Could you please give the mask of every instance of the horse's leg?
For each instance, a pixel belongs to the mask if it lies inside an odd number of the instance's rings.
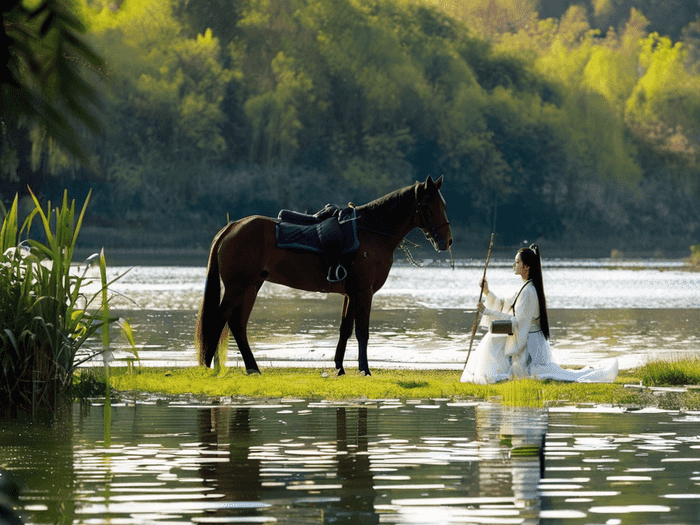
[[[242,299],[233,310],[231,315],[228,320],[229,328],[236,341],[240,353],[242,357],[248,374],[256,373],[260,374],[260,371],[252,352],[247,336],[247,325],[259,290],[263,282],[262,280],[254,286],[251,286],[245,293]]]
[[[358,343],[358,367],[360,372],[364,372],[367,377],[371,375],[368,364],[367,351],[367,347],[369,336],[369,323],[372,298],[372,292],[368,290],[360,293],[356,298],[354,306],[355,322],[355,332]]]
[[[206,353],[204,357],[204,364],[209,368],[212,364],[222,337],[222,333],[229,317],[230,311],[225,304],[222,303],[215,314],[215,318],[212,321],[210,327],[210,332],[206,334],[207,340],[206,349]]]
[[[335,365],[338,376],[344,375],[345,371],[343,366],[343,362],[346,349],[347,343],[352,333],[354,321],[353,303],[348,295],[345,295],[341,317],[340,334],[335,354]]]

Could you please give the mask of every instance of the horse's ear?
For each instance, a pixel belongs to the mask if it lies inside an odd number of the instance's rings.
[[[443,176],[441,174],[441,176],[437,181],[433,181],[432,176],[433,175],[428,175],[427,180],[426,178],[425,184],[427,188],[431,189],[432,185],[433,187],[434,185],[436,190],[439,190],[442,184],[443,180]]]

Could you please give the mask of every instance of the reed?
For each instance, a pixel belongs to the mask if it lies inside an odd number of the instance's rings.
[[[52,210],[50,201],[45,212],[34,194],[29,191],[36,207],[19,228],[16,198],[4,217],[0,237],[0,369],[0,405],[6,408],[17,408],[35,413],[39,410],[55,411],[70,394],[74,373],[78,365],[97,354],[76,357],[84,342],[99,330],[120,319],[103,316],[100,310],[105,310],[109,299],[106,294],[87,295],[83,290],[88,281],[87,268],[81,273],[76,273],[72,258],[82,221],[90,198],[90,193],[77,216],[75,201],[69,201],[65,191],[61,205]],[[30,238],[32,223],[38,217],[42,225],[44,242]],[[130,329],[125,325],[127,338],[135,349]],[[101,291],[106,290],[110,283],[103,279]],[[27,239],[18,244],[19,238],[24,232]],[[104,257],[99,262],[104,271]],[[90,309],[95,300],[98,307]]]

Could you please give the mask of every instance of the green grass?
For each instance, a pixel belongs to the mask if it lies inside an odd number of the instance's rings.
[[[649,363],[639,371],[640,380],[647,386],[671,386],[700,385],[700,357],[694,355],[693,357],[679,358],[668,361],[654,361]]]
[[[227,368],[220,373],[201,367],[174,369],[136,368],[131,372],[121,368],[111,370],[111,387],[117,391],[155,393],[170,395],[190,395],[217,398],[225,397],[242,398],[297,398],[339,400],[393,399],[430,399],[481,400],[499,398],[505,405],[534,406],[588,403],[639,407],[644,406],[695,409],[700,408],[700,392],[692,390],[688,392],[671,396],[659,396],[647,390],[625,388],[625,384],[637,384],[641,381],[656,385],[662,384],[653,363],[639,369],[623,372],[614,384],[592,384],[529,380],[510,381],[493,385],[477,385],[459,382],[461,372],[438,370],[389,370],[375,369],[372,377],[366,377],[353,372],[338,378],[332,370],[284,368],[264,370],[262,375],[246,375],[243,370]],[[696,379],[700,371],[700,359],[691,359],[684,365],[694,370]]]

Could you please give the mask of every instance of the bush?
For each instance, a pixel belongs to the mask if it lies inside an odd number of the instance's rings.
[[[100,257],[102,284],[100,292],[91,297],[85,296],[86,271],[78,275],[72,265],[73,252],[90,194],[75,222],[75,201],[69,202],[65,191],[62,206],[52,211],[50,202],[45,212],[32,192],[35,208],[20,229],[17,222],[17,197],[4,219],[0,233],[0,349],[0,404],[6,408],[28,409],[34,412],[39,409],[55,410],[69,395],[75,369],[94,354],[77,359],[77,354],[84,342],[98,330],[106,331],[118,319],[109,317],[104,253]],[[46,243],[31,239],[18,243],[18,238],[24,231],[29,238],[32,222],[39,215]],[[123,327],[133,349],[133,338],[129,327],[125,323]],[[99,308],[92,312],[87,309],[97,297]]]

